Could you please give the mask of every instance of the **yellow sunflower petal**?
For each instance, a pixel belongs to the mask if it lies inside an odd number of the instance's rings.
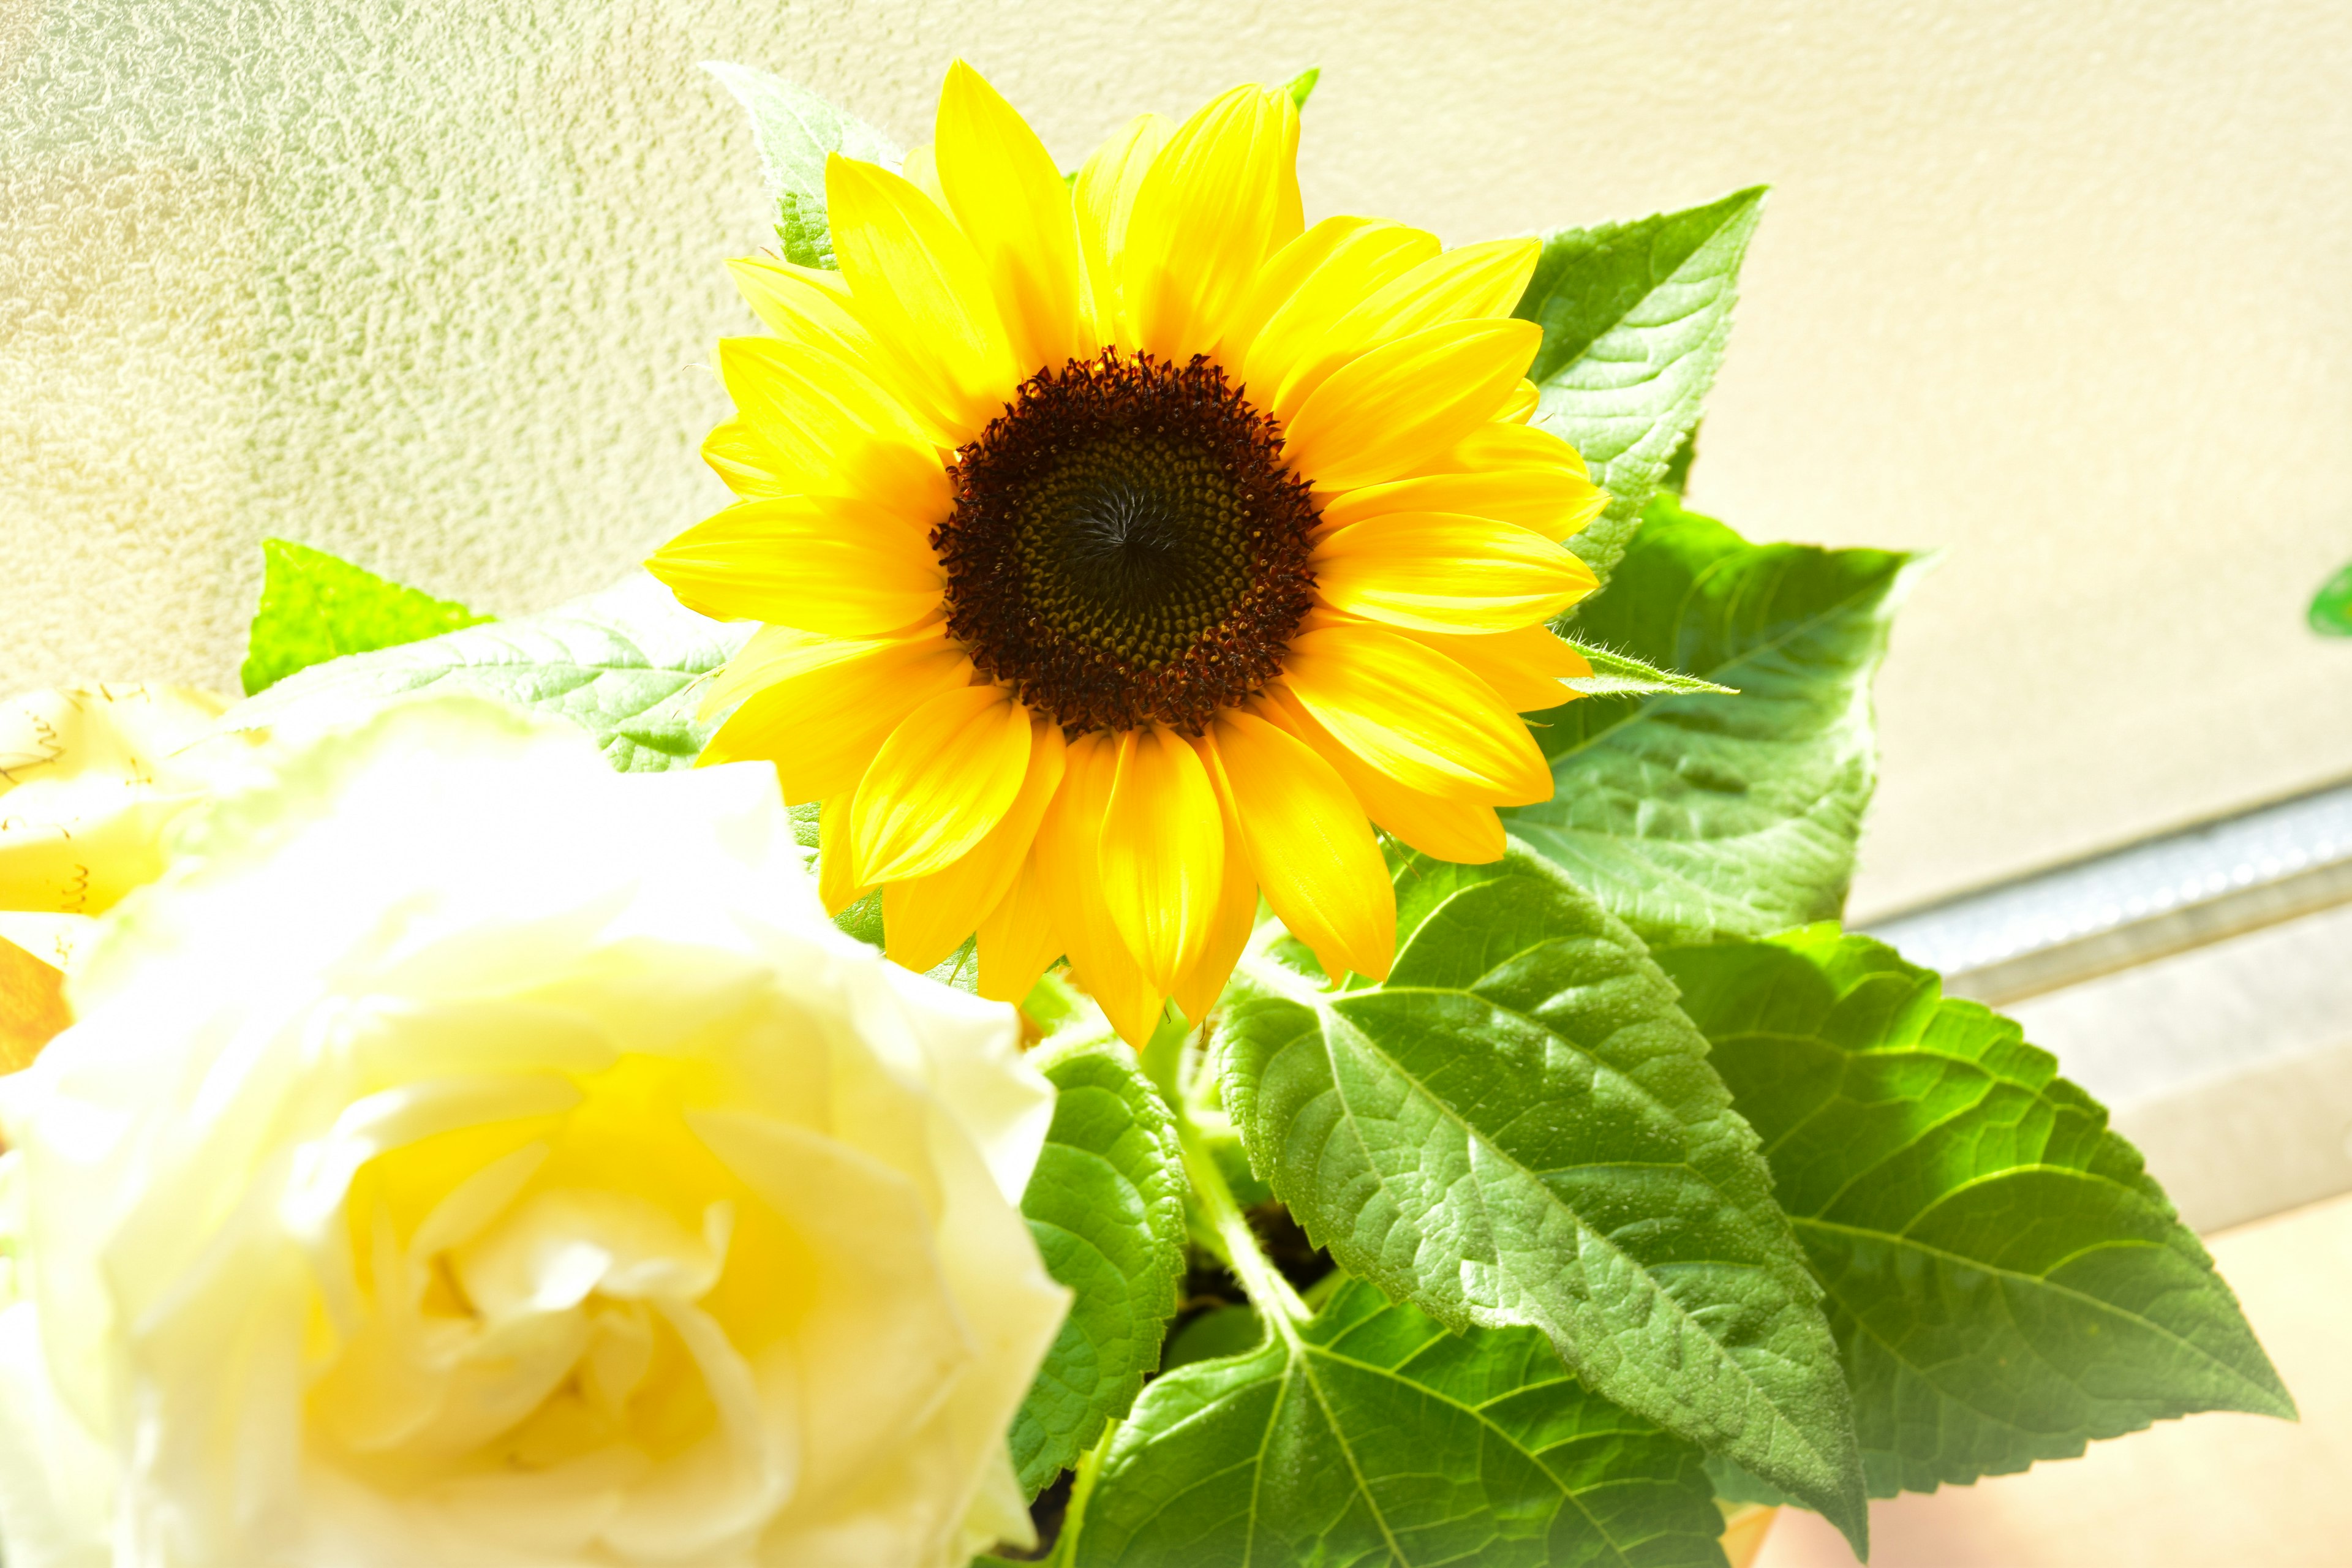
[[[934,625],[897,636],[869,639],[843,639],[785,626],[761,626],[704,689],[697,711],[698,718],[708,721],[763,689],[844,662],[900,653],[940,651],[946,648],[943,626]]]
[[[1587,465],[1572,445],[1552,432],[1538,427],[1498,421],[1475,427],[1449,450],[1433,457],[1423,466],[1424,473],[1442,474],[1525,468],[1563,468],[1590,480]]]
[[[746,759],[773,762],[787,802],[823,801],[856,785],[885,741],[908,715],[937,694],[967,687],[972,671],[967,655],[935,632],[919,638],[850,641],[792,633],[803,641],[796,647],[776,638],[761,653],[763,659],[792,673],[761,684],[716,731],[698,761],[704,765]]]
[[[1095,998],[1121,1037],[1139,1048],[1148,1040],[1162,1012],[1163,994],[1150,984],[1111,918],[1105,897],[1099,848],[1105,817],[1118,770],[1118,738],[1105,731],[1092,731],[1070,742],[1063,783],[1038,836],[1036,866],[1045,890],[1053,928],[1058,932],[1076,982]]]
[[[844,637],[871,637],[907,626],[940,605],[946,579],[925,537],[898,515],[870,503],[845,499],[803,496],[733,506],[669,541],[645,563],[688,607],[719,618],[750,618]]]
[[[1223,879],[1225,847],[1213,790],[1198,753],[1172,731],[1157,724],[1122,733],[1114,784],[1098,839],[1103,890],[1112,921],[1153,989],[1165,993],[1198,959],[1205,944]]]
[[[1208,935],[1198,960],[1177,980],[1171,997],[1192,1024],[1201,1024],[1217,1003],[1255,928],[1259,889],[1244,842],[1230,788],[1223,779],[1213,740],[1205,735],[1190,742],[1200,755],[1215,790],[1225,847],[1224,870]]]
[[[716,426],[703,442],[700,456],[734,494],[744,500],[772,500],[793,492],[793,484],[782,476],[783,461],[743,420],[730,420]]]
[[[935,446],[895,397],[846,362],[803,344],[756,338],[721,340],[719,368],[752,443],[745,460],[772,466],[782,492],[849,495],[903,509],[911,521],[943,517],[953,504],[950,484]]]
[[[1382,221],[1355,216],[1336,216],[1323,219],[1287,244],[1266,261],[1229,317],[1218,342],[1209,351],[1231,371],[1245,365],[1251,346],[1265,325],[1319,267],[1350,237]]]
[[[1496,416],[1497,422],[1523,425],[1533,416],[1539,405],[1539,390],[1532,380],[1523,377],[1510,397]]]
[[[1022,375],[1013,359],[984,269],[971,242],[939,206],[907,180],[876,166],[832,153],[826,162],[826,199],[836,255],[860,314],[910,388],[918,389],[950,429],[967,440],[997,415]]]
[[[1289,417],[1339,367],[1374,348],[1434,326],[1476,319],[1507,317],[1525,289],[1540,251],[1540,241],[1526,238],[1491,241],[1460,247],[1425,260],[1329,318],[1286,374],[1273,404],[1277,417]]]
[[[1310,746],[1341,776],[1378,826],[1412,847],[1439,859],[1459,864],[1482,864],[1500,858],[1507,849],[1506,834],[1492,805],[1412,790],[1373,768],[1321,727],[1287,689],[1276,684],[1254,710]]]
[[[856,876],[856,860],[851,831],[855,788],[836,793],[823,803],[819,817],[819,896],[828,914],[836,916],[868,889]]]
[[[1029,858],[1038,828],[1065,772],[1065,745],[1059,725],[1033,720],[1027,767],[1017,795],[996,826],[969,852],[941,870],[921,877],[887,882],[882,892],[887,956],[908,969],[926,972],[946,959],[1006,897]]]
[[[1297,238],[1304,230],[1303,198],[1297,173],[1297,160],[1302,128],[1298,104],[1286,91],[1275,93],[1277,112],[1283,116],[1284,151],[1278,166],[1277,213],[1268,249],[1270,253]]]
[[[763,257],[730,258],[726,264],[739,292],[761,321],[782,338],[827,350],[855,364],[873,356],[876,347],[874,337],[854,315],[848,288],[838,273],[799,266]]]
[[[1080,262],[1071,193],[1046,148],[1018,113],[969,65],[960,59],[950,67],[938,108],[935,150],[940,184],[958,223],[978,251],[1021,368],[1058,367],[1084,351],[1079,342]]]
[[[1288,420],[1286,447],[1293,468],[1321,488],[1344,489],[1403,477],[1490,420],[1528,365],[1541,337],[1540,328],[1528,321],[1480,320],[1431,327],[1370,351],[1330,374]]]
[[[921,143],[908,150],[901,163],[900,174],[943,210],[951,210],[940,178],[934,143]]]
[[[859,783],[853,829],[860,877],[872,884],[929,875],[964,857],[1003,818],[1021,791],[1033,747],[1029,713],[1002,687],[982,684],[938,694],[910,713],[883,744]]]
[[[1435,235],[1386,220],[1361,221],[1331,237],[1328,250],[1275,301],[1252,334],[1244,363],[1244,379],[1262,408],[1278,410],[1278,394],[1301,361],[1313,353],[1328,325],[1360,300],[1441,253]],[[1246,321],[1247,311],[1236,310],[1235,321]],[[1269,261],[1267,273],[1273,273],[1280,256]],[[1253,307],[1261,302],[1254,297],[1245,302]]]
[[[1588,658],[1540,623],[1494,634],[1460,635],[1409,630],[1404,634],[1458,663],[1492,688],[1507,706],[1522,713],[1555,708],[1581,695],[1564,682],[1592,674]]]
[[[977,928],[978,993],[986,998],[1020,1004],[1026,997],[1042,973],[1062,952],[1062,945],[1053,925],[1049,904],[1034,849],[1023,862],[1013,887]]]
[[[900,368],[860,317],[858,304],[840,272],[795,265],[766,257],[731,258],[728,264],[740,292],[762,321],[784,340],[821,350],[854,366],[906,408],[907,416],[938,444],[952,447],[962,437],[933,418],[918,384],[910,389]]]
[[[1327,973],[1336,980],[1351,970],[1376,980],[1386,977],[1394,954],[1395,907],[1393,888],[1362,805],[1342,777],[1309,747],[1275,725],[1248,712],[1232,710],[1220,715],[1213,728],[1214,746],[1246,851],[1275,914],[1313,950]]]
[[[1442,632],[1499,632],[1549,619],[1598,586],[1590,567],[1564,547],[1517,524],[1436,513],[1397,513],[1366,520],[1325,536],[1309,557],[1320,601],[1345,613],[1407,628]]]
[[[1124,309],[1119,272],[1136,193],[1171,132],[1171,122],[1158,114],[1137,116],[1094,152],[1084,164],[1074,190],[1087,283],[1086,300],[1096,342],[1131,349],[1135,344],[1134,331]]]
[[[1284,211],[1281,182],[1291,162],[1286,111],[1296,116],[1286,96],[1243,85],[1212,101],[1177,129],[1147,172],[1134,199],[1121,270],[1125,303],[1141,350],[1181,362],[1215,342],[1263,260],[1290,237],[1280,233]]]
[[[1423,645],[1381,626],[1357,625],[1328,626],[1293,638],[1283,680],[1319,723],[1375,768],[1416,790],[1496,805],[1528,804],[1550,798],[1553,781],[1546,762],[1517,714],[1468,670]]]
[[[1591,483],[1580,464],[1572,469],[1563,466],[1528,466],[1425,475],[1345,491],[1328,499],[1321,511],[1321,527],[1326,532],[1380,516],[1410,513],[1445,513],[1490,519],[1530,529],[1548,539],[1563,540],[1588,526],[1605,503],[1605,495]]]

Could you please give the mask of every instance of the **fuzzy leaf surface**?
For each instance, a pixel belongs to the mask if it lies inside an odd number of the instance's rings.
[[[1664,670],[1612,649],[1581,642],[1571,637],[1567,638],[1591,666],[1591,676],[1571,679],[1567,682],[1586,696],[1634,696],[1664,693],[1704,693],[1736,696],[1738,689],[1675,670]]]
[[[1400,952],[1387,982],[1331,993],[1260,954],[1246,961],[1228,998],[1222,1046],[1224,1100],[1256,1169],[1342,1268],[1454,1327],[1536,1327],[1593,1391],[1766,1477],[1861,1536],[1862,1482],[1843,1377],[1816,1285],[1773,1197],[1757,1141],[1706,1059],[1706,1046],[1638,938],[1555,867],[1517,844],[1497,863],[1465,868],[1404,855],[1395,861]]]
[[[687,609],[650,576],[638,576],[612,590],[537,616],[478,625],[423,641],[344,658],[304,670],[231,710],[223,721],[235,728],[322,729],[351,722],[390,702],[422,694],[467,693],[567,720],[593,734],[617,772],[658,771],[692,764],[714,727],[696,719],[699,682],[734,653],[753,628],[748,624],[718,623]]]
[[[764,180],[779,206],[778,233],[785,260],[800,265],[837,269],[830,232],[824,187],[824,158],[832,152],[898,170],[904,155],[887,135],[814,94],[769,72],[743,65],[712,61],[703,66],[741,105],[751,118]]]
[[[1543,340],[1529,374],[1540,395],[1534,422],[1574,444],[1612,499],[1601,515],[1569,543],[1605,584],[1639,526],[1644,509],[1698,418],[1727,342],[1739,269],[1760,215],[1764,188],[1755,186],[1697,208],[1591,228],[1564,228],[1543,235],[1543,253],[1515,313],[1543,328]]]
[[[1182,1366],[1152,1384],[1112,1443],[1087,1502],[1072,1557],[1076,1568],[1220,1568],[1228,1564],[1475,1564],[1485,1568],[1722,1568],[1717,1513],[1697,1448],[1596,1396],[1570,1374],[1535,1331],[1475,1329],[1459,1337],[1413,1308],[1389,1304],[1370,1285],[1349,1281],[1310,1322],[1284,1326],[1251,1352]]]
[[[1913,557],[1887,551],[1748,543],[1728,528],[1662,495],[1609,586],[1587,604],[1575,633],[1648,663],[1738,689],[1739,694],[1589,698],[1534,717],[1535,734],[1553,763],[1554,799],[1503,813],[1511,831],[1554,860],[1654,945],[1759,936],[1839,914],[1851,879],[1862,815],[1874,786],[1876,761],[1869,686],[1885,650],[1891,617],[1918,565]]]
[[[2009,1020],[1973,1002],[1943,998],[1938,979],[1878,942],[1823,925],[1758,943],[1669,950],[1660,955],[1743,1111],[1763,1137],[1781,1202],[1829,1293],[1873,1496],[1928,1489],[2082,1454],[2086,1444],[2198,1411],[2228,1409],[2292,1417],[2294,1406],[2210,1258],[2099,1106]]]
[[[1051,1275],[1074,1291],[1073,1304],[1011,1429],[1014,1466],[1032,1498],[1097,1441],[1108,1421],[1123,1416],[1158,1363],[1166,1325],[1176,1311],[1185,1263],[1184,1179],[1172,1116],[1124,1046],[1110,1041],[1055,1049],[1036,1064],[1057,1089],[1054,1121],[1021,1205]]]
[[[347,655],[401,646],[491,619],[465,606],[390,581],[323,552],[286,541],[264,540],[265,580],[257,612],[251,625],[241,679],[246,695],[252,696],[306,668]]]

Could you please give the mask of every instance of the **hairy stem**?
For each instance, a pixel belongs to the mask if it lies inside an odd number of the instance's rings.
[[[1241,1282],[1246,1293],[1266,1320],[1286,1333],[1291,1325],[1306,1321],[1313,1314],[1265,1253],[1240,1208],[1210,1150],[1180,1104],[1177,1111],[1183,1163],[1202,1215],[1209,1226],[1213,1247]]]

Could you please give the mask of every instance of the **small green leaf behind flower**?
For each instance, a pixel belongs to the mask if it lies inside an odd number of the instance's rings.
[[[2352,564],[2347,564],[2333,575],[2315,594],[2308,607],[2307,619],[2312,630],[2322,635],[2352,637]]]
[[[1504,812],[1508,829],[1558,864],[1653,944],[1760,936],[1841,912],[1877,765],[1869,687],[1886,648],[1893,615],[1921,564],[1897,552],[1753,543],[1662,493],[1607,587],[1580,606],[1571,631],[1612,654],[1739,690],[1735,698],[1696,689],[1592,697],[1531,717],[1557,783],[1551,801]]]
[[[1725,353],[1741,264],[1757,226],[1765,192],[1759,185],[1697,208],[1591,228],[1563,228],[1542,235],[1543,252],[1515,314],[1543,328],[1543,340],[1529,373],[1540,394],[1535,423],[1574,444],[1611,500],[1599,519],[1568,542],[1605,584],[1633,535],[1651,497],[1674,469]]]
[[[2053,1058],[2025,1042],[2019,1026],[1976,1003],[1942,997],[1938,979],[1880,943],[1824,924],[1759,942],[1670,949],[1658,953],[1742,1111],[1764,1140],[1779,1197],[1829,1295],[1872,1496],[1935,1489],[2080,1455],[2087,1443],[2199,1411],[2237,1410],[2293,1418],[2294,1405],[2211,1260],[2095,1100],[2058,1074]]]
[[[838,269],[830,237],[824,185],[825,155],[835,152],[898,170],[904,154],[887,135],[814,94],[769,72],[739,64],[709,60],[702,66],[740,103],[751,118],[763,177],[779,206],[778,235],[785,259],[797,265]]]
[[[1153,1382],[1104,1455],[1077,1525],[1072,1568],[1217,1568],[1297,1563],[1477,1564],[1484,1568],[1721,1568],[1720,1521],[1698,1448],[1595,1395],[1567,1371],[1538,1331],[1473,1328],[1460,1336],[1410,1306],[1390,1304],[1374,1287],[1350,1280],[1307,1323],[1281,1323],[1253,1350],[1181,1365]]]
[[[251,626],[241,678],[246,695],[253,696],[303,669],[342,657],[409,644],[492,619],[460,605],[394,583],[324,552],[284,540],[264,540],[265,579],[258,609]]]
[[[1285,84],[1282,90],[1289,96],[1297,109],[1303,110],[1319,80],[1319,67],[1310,67],[1297,75]]]
[[[221,722],[229,729],[323,729],[353,721],[394,700],[422,694],[468,693],[573,722],[592,733],[616,771],[655,771],[692,765],[714,727],[697,717],[701,683],[740,647],[754,628],[747,623],[718,623],[679,605],[672,595],[650,577],[639,574],[614,589],[542,615],[470,626],[427,639],[341,658],[303,670],[230,710]]]

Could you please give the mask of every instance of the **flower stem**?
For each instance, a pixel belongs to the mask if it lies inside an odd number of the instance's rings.
[[[1307,1321],[1313,1313],[1269,1258],[1241,1210],[1211,1151],[1180,1105],[1177,1114],[1183,1163],[1202,1216],[1208,1223],[1215,1249],[1239,1279],[1251,1300],[1268,1321],[1286,1335],[1292,1326]]]

